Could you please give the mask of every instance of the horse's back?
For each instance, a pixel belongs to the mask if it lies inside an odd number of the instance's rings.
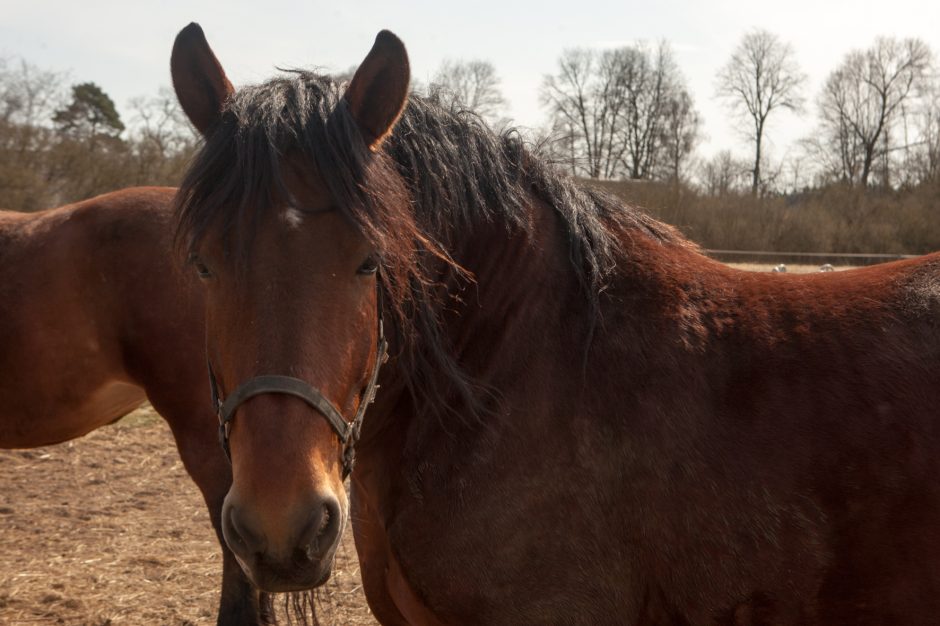
[[[55,209],[27,215],[0,212],[0,358],[0,446],[23,447],[57,442],[78,436],[118,418],[140,405],[146,398],[139,385],[126,374],[124,337],[128,331],[129,308],[141,306],[127,296],[136,283],[161,280],[174,271],[169,251],[172,238],[169,225],[173,189],[145,188],[124,190]]]
[[[646,493],[647,518],[634,520],[650,543],[641,550],[678,605],[705,607],[695,597],[707,596],[732,624],[738,615],[766,615],[781,623],[931,623],[940,607],[940,579],[934,567],[940,560],[940,449],[940,254],[863,269],[805,276],[744,273],[702,263],[699,279],[681,281],[683,294],[662,308],[672,316],[657,341],[661,351],[641,368],[661,373],[642,382],[629,429],[643,434],[648,450],[642,471],[668,479]]]

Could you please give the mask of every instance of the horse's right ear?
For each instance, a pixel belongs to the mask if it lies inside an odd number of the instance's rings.
[[[173,85],[182,109],[196,128],[203,136],[207,136],[220,117],[224,102],[234,90],[221,66],[208,44],[202,29],[197,23],[191,23],[176,36],[171,57],[171,70]]]

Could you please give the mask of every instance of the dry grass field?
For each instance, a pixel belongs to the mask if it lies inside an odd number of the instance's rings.
[[[55,624],[74,626],[164,625],[171,626],[214,624],[221,573],[221,554],[200,494],[183,469],[167,426],[151,409],[145,407],[117,423],[65,444],[29,450],[0,451],[0,625]],[[365,603],[351,535],[348,530],[338,554],[333,579],[321,590],[321,622],[328,624],[375,625]]]
[[[220,576],[220,553],[201,497],[181,466],[167,426],[149,409],[142,409],[113,426],[103,428],[73,442],[32,450],[0,451],[0,624],[60,624],[69,626],[186,625],[214,623]],[[324,623],[357,625],[374,624],[363,597],[351,534],[347,531],[332,578],[321,592],[321,619]],[[791,265],[787,272],[816,272],[819,265]],[[738,265],[743,270],[770,271],[774,264]]]

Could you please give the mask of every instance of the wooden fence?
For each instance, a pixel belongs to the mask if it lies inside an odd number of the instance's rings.
[[[804,252],[735,250],[710,250],[703,250],[708,255],[716,259],[726,262],[744,262],[750,260],[757,262],[776,263],[830,264],[835,265],[868,265],[908,258],[913,258],[918,255],[863,253],[826,253],[816,252],[808,253]]]

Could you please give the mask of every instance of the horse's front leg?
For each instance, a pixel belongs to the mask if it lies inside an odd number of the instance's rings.
[[[272,603],[268,594],[261,592],[250,583],[225,541],[221,529],[221,514],[223,502],[232,482],[230,466],[218,443],[215,416],[205,411],[195,417],[192,413],[193,403],[188,403],[188,409],[175,409],[171,406],[161,406],[159,399],[151,398],[155,408],[169,422],[184,467],[199,488],[207,505],[211,521],[222,550],[223,574],[217,621],[218,626],[254,626],[274,623]]]

